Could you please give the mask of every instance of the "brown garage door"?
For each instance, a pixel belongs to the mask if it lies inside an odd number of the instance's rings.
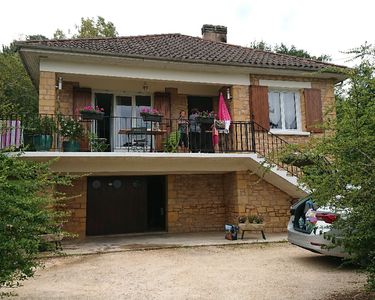
[[[87,202],[87,218],[86,235],[98,235],[143,232],[147,230],[147,181],[145,177],[88,177]]]

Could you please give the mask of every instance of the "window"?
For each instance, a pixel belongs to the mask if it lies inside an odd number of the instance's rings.
[[[149,96],[140,96],[136,95],[138,96],[116,96],[116,117],[123,117],[127,118],[134,117],[140,117],[140,113],[141,109],[147,107],[151,107],[151,97]]]
[[[270,91],[268,99],[269,105],[269,112],[270,128],[276,130],[300,130],[300,107],[299,94],[298,92],[284,91]]]
[[[129,96],[117,95],[115,98],[115,113],[113,127],[114,140],[116,141],[116,145],[120,145],[120,147],[132,147],[133,150],[140,146],[142,148],[150,145],[151,141],[151,136],[149,135],[147,136],[142,134],[132,135],[125,135],[127,134],[118,135],[117,132],[121,129],[146,128],[147,124],[143,120],[140,115],[141,110],[146,107],[151,108],[151,97],[142,95]]]

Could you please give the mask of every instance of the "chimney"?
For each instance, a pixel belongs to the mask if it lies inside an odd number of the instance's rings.
[[[218,42],[222,42],[226,43],[227,41],[227,26],[203,24],[202,29],[202,38],[206,40],[214,41]]]

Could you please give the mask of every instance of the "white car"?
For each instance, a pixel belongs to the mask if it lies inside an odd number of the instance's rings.
[[[323,207],[318,208],[310,196],[302,199],[292,206],[290,211],[291,213],[291,217],[288,226],[288,241],[292,244],[317,253],[330,256],[343,257],[347,257],[347,253],[345,253],[342,247],[338,246],[332,248],[332,242],[324,237],[334,235],[336,240],[340,239],[337,230],[332,229],[331,224],[340,216],[334,213],[327,208]]]

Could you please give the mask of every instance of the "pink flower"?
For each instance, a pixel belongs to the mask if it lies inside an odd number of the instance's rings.
[[[85,112],[95,112],[97,113],[104,112],[104,109],[99,107],[100,106],[96,106],[94,107],[90,105],[87,105],[80,109],[79,110],[80,113]]]

